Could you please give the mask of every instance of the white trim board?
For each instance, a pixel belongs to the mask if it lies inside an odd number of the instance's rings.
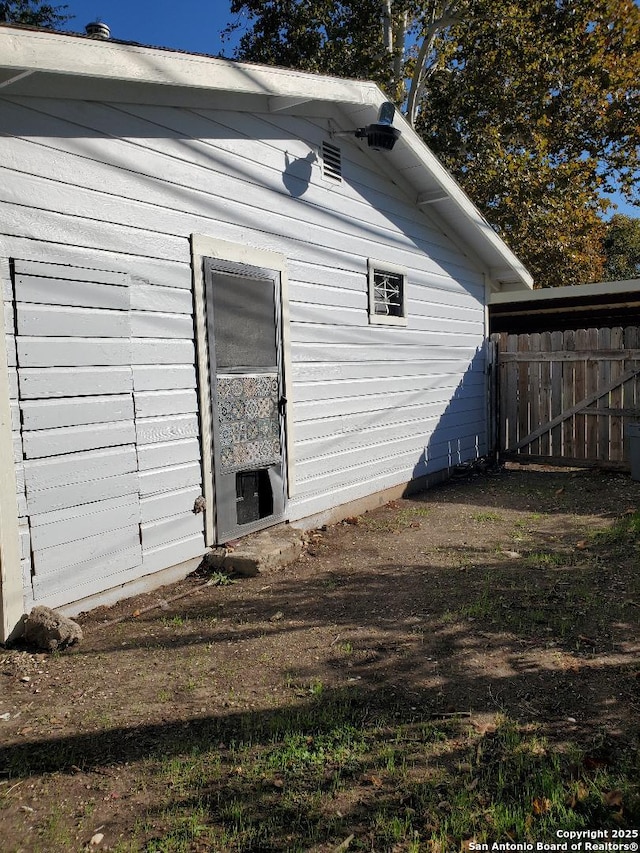
[[[0,468],[0,642],[4,642],[14,635],[21,621],[24,611],[24,598],[22,568],[21,568],[15,469],[9,461],[14,459],[12,428],[10,405],[6,337],[3,323],[0,332],[0,456],[4,461]],[[10,282],[8,259],[0,259],[0,280]]]

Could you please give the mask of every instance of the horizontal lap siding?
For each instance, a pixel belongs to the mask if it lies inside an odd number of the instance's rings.
[[[110,262],[107,268],[131,273],[131,356],[141,499],[143,549],[148,568],[189,551],[189,542],[201,545],[200,518],[190,512],[200,487],[194,340],[192,327],[188,235],[193,232],[285,254],[288,264],[294,397],[289,408],[296,444],[296,495],[290,503],[290,518],[298,518],[472,456],[484,449],[484,283],[474,264],[416,209],[412,196],[385,178],[384,154],[364,152],[351,140],[341,142],[344,180],[340,186],[323,180],[317,160],[306,186],[291,167],[327,138],[326,123],[287,116],[26,99],[5,102],[6,123],[21,139],[8,139],[1,169],[0,193],[8,245],[23,246],[41,238],[80,260],[90,251]],[[406,329],[368,325],[367,261],[370,257],[407,268],[409,321]],[[38,314],[23,314],[33,331],[24,389],[32,395],[40,388]],[[117,372],[106,375],[87,365],[79,376],[83,384],[97,382],[95,397],[120,393]],[[50,437],[63,447],[70,427],[60,409]],[[64,397],[64,370],[60,370],[49,395]],[[67,317],[90,322],[79,309]],[[65,349],[58,345],[55,356],[65,364]],[[100,399],[87,401],[96,418]],[[118,371],[117,353],[104,354]]]
[[[155,571],[204,554],[203,515],[193,513],[194,502],[201,492],[201,458],[198,434],[194,336],[192,298],[190,292],[151,287],[148,283],[134,281],[132,302],[137,308],[132,312],[134,392],[142,513],[141,534],[145,571]],[[156,512],[149,514],[149,501],[155,502]]]
[[[25,506],[21,533],[29,600],[56,605],[88,595],[188,559],[201,556],[204,551],[201,515],[195,516],[191,509],[201,490],[196,405],[192,302],[190,290],[153,284],[138,277],[131,278],[126,300],[113,283],[86,281],[96,274],[65,267],[70,280],[49,278],[37,274],[44,264],[22,264],[34,274],[15,274],[16,308],[8,302],[5,321],[10,331],[16,329],[16,360],[20,367],[20,417],[23,435],[16,434],[16,446]],[[155,512],[140,509],[151,493],[155,499]],[[56,518],[72,504],[70,518]],[[186,483],[194,484],[188,493],[177,488]],[[12,387],[18,397],[18,370]],[[144,485],[137,472],[144,471]]]
[[[140,504],[137,476],[130,336],[129,277],[111,272],[18,260],[14,261],[14,311],[12,319],[16,336],[18,400],[21,424],[20,471],[24,484],[23,559],[29,570],[28,600],[55,606],[80,597],[79,588],[96,592],[110,588],[141,569]],[[73,381],[76,370],[80,370],[79,379]]]
[[[197,404],[193,315],[193,302],[190,292],[150,286],[148,282],[134,280],[132,302],[136,309],[132,313],[134,391],[142,511],[141,534],[144,571],[153,572],[204,554],[203,515],[193,513],[194,501],[202,491],[200,447],[197,430]],[[151,519],[144,508],[150,500],[155,500],[158,511]]]

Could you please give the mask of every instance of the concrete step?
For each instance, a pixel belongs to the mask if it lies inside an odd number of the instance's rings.
[[[297,530],[286,524],[281,524],[247,536],[223,546],[214,548],[205,556],[203,561],[206,567],[212,570],[249,577],[268,572],[287,565],[298,559],[302,554],[305,542],[305,535],[303,531]]]

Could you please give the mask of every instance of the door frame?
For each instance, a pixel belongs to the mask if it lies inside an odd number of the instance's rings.
[[[215,493],[213,449],[212,397],[207,324],[204,261],[208,259],[270,269],[280,275],[282,370],[282,379],[284,394],[289,402],[285,422],[285,464],[286,498],[292,498],[295,488],[295,469],[292,418],[292,376],[287,264],[286,256],[279,253],[217,239],[203,234],[191,234],[191,248],[195,320],[196,364],[198,386],[203,488],[203,495],[205,499],[205,543],[209,548],[216,544],[215,513]]]

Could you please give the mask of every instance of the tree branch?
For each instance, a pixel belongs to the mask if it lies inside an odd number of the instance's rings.
[[[444,7],[440,16],[436,18],[436,9],[434,8],[431,21],[426,28],[423,40],[416,61],[416,66],[411,79],[409,94],[407,100],[407,118],[410,124],[414,127],[418,104],[430,74],[425,68],[427,59],[432,49],[436,37],[440,31],[460,21],[460,16],[456,14],[454,5]]]

